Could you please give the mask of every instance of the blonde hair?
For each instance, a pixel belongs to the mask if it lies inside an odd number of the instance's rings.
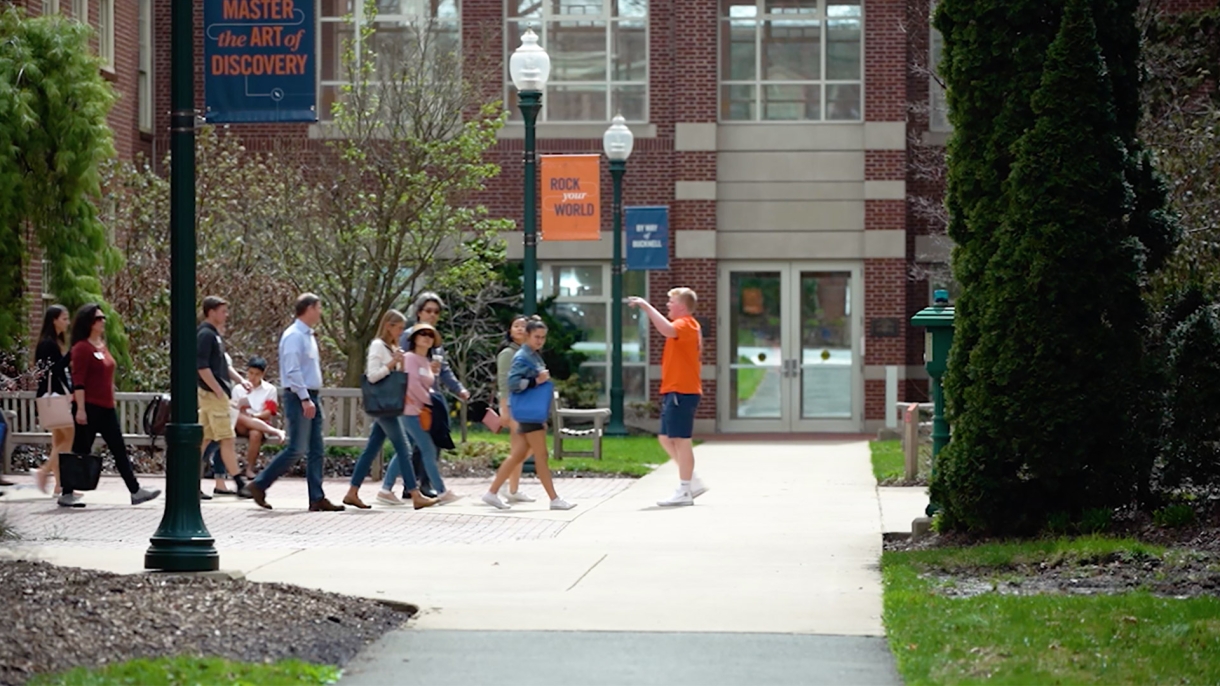
[[[377,337],[385,343],[392,349],[397,345],[398,341],[388,333],[391,326],[401,323],[405,325],[406,321],[405,315],[396,309],[389,309],[381,318],[378,330]]]
[[[684,287],[678,287],[670,290],[667,295],[671,298],[678,298],[690,313],[695,312],[697,305],[697,297],[696,292],[692,289]]]

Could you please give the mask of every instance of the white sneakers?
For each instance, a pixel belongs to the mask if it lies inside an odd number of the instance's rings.
[[[535,499],[524,492],[520,491],[513,493],[507,491],[507,486],[503,486],[498,495],[503,500],[510,503],[535,502]]]
[[[482,502],[497,509],[502,510],[510,509],[510,505],[503,502],[497,494],[490,492],[488,492],[482,495]]]
[[[511,509],[511,505],[503,501],[498,493],[488,492],[482,496],[482,502],[494,508],[501,510],[506,510]],[[558,497],[550,501],[549,505],[549,509],[554,510],[568,510],[573,509],[576,505]],[[515,494],[508,494],[507,499],[511,502],[534,502],[534,499],[519,493]]]
[[[697,498],[707,492],[709,489],[698,477],[692,476],[690,484],[691,498]]]
[[[656,505],[664,507],[689,506],[695,504],[691,490],[681,487],[679,487],[671,497],[665,500],[658,501]]]

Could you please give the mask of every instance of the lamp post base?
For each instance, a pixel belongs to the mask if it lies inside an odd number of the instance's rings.
[[[151,539],[152,544],[145,555],[145,569],[170,572],[205,572],[219,570],[219,552],[215,549],[213,538],[195,540],[167,539],[159,540],[155,537]]]
[[[171,424],[166,429],[166,479],[165,510],[159,527],[150,539],[151,544],[145,555],[145,569],[174,572],[204,572],[219,570],[219,554],[214,545],[214,540],[203,521],[199,501],[199,449],[203,433],[200,424]]]

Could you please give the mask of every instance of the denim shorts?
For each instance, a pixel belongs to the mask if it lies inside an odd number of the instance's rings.
[[[695,414],[701,398],[700,394],[684,394],[671,392],[662,395],[662,403],[660,429],[660,435],[676,438],[688,439],[692,437]]]

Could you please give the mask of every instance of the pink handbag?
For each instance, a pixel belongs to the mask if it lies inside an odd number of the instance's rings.
[[[49,394],[35,399],[39,423],[43,428],[48,430],[66,428],[74,425],[71,407],[71,396],[56,394]]]

